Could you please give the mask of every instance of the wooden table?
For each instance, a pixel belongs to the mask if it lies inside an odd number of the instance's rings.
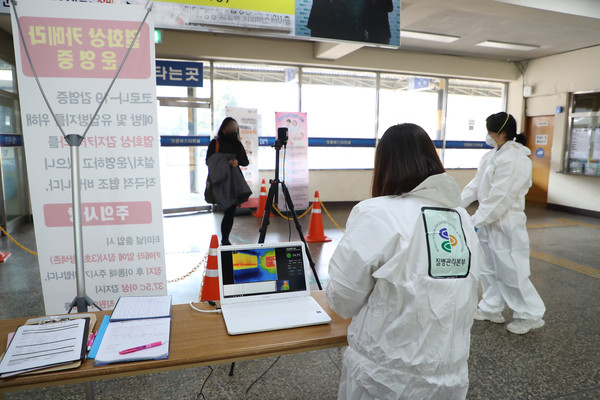
[[[87,359],[79,368],[61,371],[0,379],[0,398],[6,392],[57,385],[83,382],[186,368],[210,365],[312,351],[343,346],[347,345],[346,336],[349,320],[345,320],[330,310],[323,290],[311,293],[333,320],[330,324],[276,331],[233,336],[228,334],[221,314],[213,313],[201,313],[194,310],[187,304],[173,306],[170,343],[169,359],[117,364],[97,367],[93,367],[93,360]],[[28,318],[0,320],[0,343],[6,343],[8,334],[24,323]],[[97,312],[99,328],[103,316],[111,312]]]

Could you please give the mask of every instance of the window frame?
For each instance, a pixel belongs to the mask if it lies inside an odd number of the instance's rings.
[[[449,88],[452,80],[470,82],[474,83],[473,88],[477,88],[477,82],[486,82],[500,85],[502,93],[502,109],[497,111],[506,111],[508,82],[478,79],[466,79],[461,77],[439,76],[429,76],[417,74],[404,73],[396,71],[379,71],[364,69],[339,68],[326,66],[312,66],[281,63],[207,60],[201,61],[210,64],[210,98],[197,98],[196,100],[208,105],[211,111],[211,136],[200,142],[204,143],[214,135],[215,125],[215,114],[214,105],[216,97],[215,92],[215,63],[265,66],[277,69],[294,68],[297,72],[297,76],[298,110],[282,110],[302,112],[305,99],[302,93],[306,71],[311,70],[331,71],[332,74],[348,72],[359,74],[374,74],[375,84],[375,103],[373,137],[350,138],[344,137],[309,137],[309,158],[310,156],[310,148],[321,147],[327,147],[334,151],[341,150],[345,148],[372,147],[373,155],[379,137],[381,102],[381,75],[398,75],[408,77],[438,79],[443,86],[441,101],[442,107],[437,109],[439,116],[438,124],[440,128],[432,138],[440,153],[440,157],[444,163],[446,149],[482,149],[491,148],[483,141],[447,140],[447,117]],[[271,146],[274,139],[274,134],[262,135],[259,139],[259,146]],[[326,168],[313,168],[309,170],[330,170],[369,169],[369,167],[348,168],[347,166]],[[459,167],[444,166],[449,169],[469,169],[476,168],[476,166]],[[193,96],[189,96],[184,100],[194,102]],[[441,137],[436,136],[441,132]],[[269,169],[259,168],[263,170]]]

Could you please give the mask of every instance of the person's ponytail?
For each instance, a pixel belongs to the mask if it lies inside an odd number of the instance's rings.
[[[525,146],[526,144],[527,139],[525,135],[525,133],[521,133],[517,135],[516,135],[514,139],[517,142]]]

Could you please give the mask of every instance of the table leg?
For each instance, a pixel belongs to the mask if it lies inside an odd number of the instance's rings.
[[[86,399],[89,400],[94,400],[95,397],[94,392],[94,383],[93,381],[89,381],[85,383],[86,385]],[[0,399],[0,400],[4,400],[2,399]]]

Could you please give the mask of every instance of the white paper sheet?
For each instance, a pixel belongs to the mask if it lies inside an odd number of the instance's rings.
[[[17,371],[42,368],[48,366],[72,362],[82,359],[82,350],[86,325],[90,323],[88,319],[78,319],[41,325],[24,325],[18,328],[0,364],[0,374]]]
[[[169,317],[171,314],[171,305],[172,299],[170,295],[165,296],[124,296],[120,297],[115,308],[112,313],[111,317],[111,321],[128,320],[133,319]]]
[[[108,325],[103,337],[97,354],[95,360],[95,365],[102,365],[113,363],[144,360],[163,359],[168,358],[169,352],[170,328],[171,318],[154,318],[152,319],[141,319],[121,321],[111,321]],[[123,355],[119,354],[120,351],[152,343],[162,341],[162,345],[155,347],[146,349]]]

